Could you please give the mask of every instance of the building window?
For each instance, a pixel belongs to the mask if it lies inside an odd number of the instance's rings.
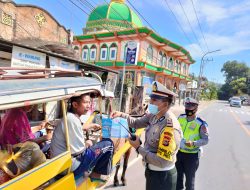
[[[185,63],[182,63],[182,69],[183,67],[182,72],[182,74],[186,75],[186,68],[187,70],[186,65]]]
[[[170,57],[169,62],[169,69],[171,70],[175,69],[173,68],[174,66],[174,61],[172,57]]]
[[[87,61],[88,60],[88,56],[89,50],[87,46],[86,45],[83,47],[82,54],[82,59],[83,61]]]
[[[107,60],[107,57],[108,49],[106,44],[103,44],[101,47],[100,60]]]
[[[162,59],[162,67],[168,68],[167,67],[167,61],[166,54],[164,52]]]
[[[110,55],[109,59],[112,60],[116,60],[117,56],[117,46],[114,42],[110,47]]]
[[[152,63],[153,59],[153,50],[152,45],[149,45],[147,49],[147,61],[148,63]]]
[[[161,66],[162,66],[163,57],[163,53],[160,51],[158,55],[158,65]]]
[[[92,45],[90,49],[90,60],[93,61],[96,59],[96,55],[97,49],[95,45]]]

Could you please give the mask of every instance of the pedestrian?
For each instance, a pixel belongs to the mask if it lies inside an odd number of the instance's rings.
[[[199,166],[199,160],[202,149],[201,147],[207,144],[209,139],[208,126],[206,122],[202,119],[196,115],[198,108],[198,102],[194,99],[188,97],[185,101],[185,114],[181,114],[178,119],[180,123],[183,133],[183,138],[181,142],[180,149],[178,152],[177,157],[176,167],[177,171],[177,186],[176,190],[180,190],[184,189],[184,184],[183,182],[185,174],[185,180],[186,178],[185,187],[186,190],[194,190],[195,182],[195,174]]]
[[[136,140],[129,139],[130,144],[135,148],[138,154],[142,155],[143,159],[145,163],[146,190],[175,190],[176,186],[177,174],[175,166],[176,156],[182,138],[182,134],[181,129],[179,123],[177,119],[172,112],[168,111],[172,103],[173,99],[176,94],[169,90],[159,82],[153,82],[152,92],[150,96],[150,103],[148,106],[148,111],[150,112],[139,118],[132,118],[127,114],[120,112],[114,112],[111,114],[111,118],[120,117],[126,118],[128,122],[129,127],[134,128],[146,128],[145,139],[144,147],[140,145],[140,141],[138,136],[136,136]]]

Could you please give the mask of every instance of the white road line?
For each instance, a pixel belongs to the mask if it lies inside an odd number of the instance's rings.
[[[222,109],[219,110],[220,112],[224,110]]]
[[[245,114],[245,112],[241,111],[241,114]]]

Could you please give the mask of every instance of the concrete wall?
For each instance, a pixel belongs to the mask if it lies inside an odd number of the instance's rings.
[[[8,40],[37,39],[46,41],[62,43],[63,44],[68,44],[68,40],[69,36],[68,31],[62,26],[46,11],[41,8],[29,5],[18,5],[14,3],[9,2],[9,3],[4,2],[0,0],[0,37]]]

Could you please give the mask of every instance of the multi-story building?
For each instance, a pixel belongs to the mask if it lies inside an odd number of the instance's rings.
[[[189,76],[189,68],[194,62],[188,51],[179,45],[159,35],[154,31],[146,27],[144,27],[140,18],[137,14],[126,5],[125,0],[111,0],[111,2],[96,7],[91,13],[88,19],[82,35],[76,36],[75,35],[73,44],[75,50],[79,51],[80,59],[82,60],[99,66],[106,67],[122,72],[125,62],[128,43],[132,41],[138,45],[138,57],[136,65],[130,64],[131,65],[125,64],[126,73],[126,77],[128,77],[132,80],[132,84],[138,86],[144,86],[146,90],[154,79],[166,85],[170,89],[176,91],[180,89],[184,90],[188,81],[191,80]]]

